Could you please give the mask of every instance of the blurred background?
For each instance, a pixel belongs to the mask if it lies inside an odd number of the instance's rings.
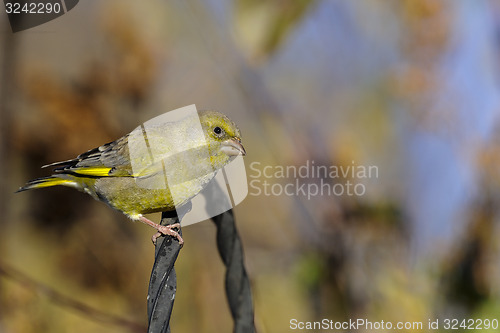
[[[253,291],[258,332],[290,332],[290,320],[308,321],[326,318],[339,321],[362,318],[374,321],[423,321],[438,318],[500,318],[500,249],[499,245],[500,170],[499,73],[500,55],[500,1],[478,0],[322,0],[241,0],[107,1],[85,0],[64,16],[36,28],[12,34],[5,15],[0,15],[0,332],[145,332],[147,287],[155,252],[150,240],[153,230],[72,189],[61,187],[13,194],[26,181],[49,174],[39,166],[72,158],[80,153],[120,137],[148,119],[185,105],[196,104],[199,109],[219,109],[239,124],[247,154],[245,158],[249,180],[260,178],[249,166],[303,166],[308,160],[323,166],[377,165],[379,176],[361,180],[367,191],[361,196],[256,195],[254,190],[235,210]],[[223,290],[224,268],[216,250],[214,223],[207,221],[183,228],[185,244],[176,263],[178,286],[171,322],[172,332],[231,332],[232,321]],[[344,183],[348,177],[300,179],[300,183]],[[296,179],[274,177],[266,181],[282,185]],[[92,307],[79,312],[73,301]]]

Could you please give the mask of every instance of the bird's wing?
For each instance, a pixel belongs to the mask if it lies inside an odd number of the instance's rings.
[[[149,178],[153,180],[162,179],[167,175],[172,179],[183,181],[192,175],[205,174],[213,171],[210,164],[210,170],[206,170],[197,163],[201,156],[208,157],[208,148],[195,141],[188,145],[182,143],[184,136],[165,135],[171,129],[165,125],[148,127],[147,132],[140,130],[135,130],[129,134],[119,139],[88,151],[71,160],[53,163],[43,167],[54,167],[55,173],[67,173],[84,177],[133,177],[144,180]],[[180,151],[172,151],[174,146],[184,148]],[[196,170],[185,170],[188,166]]]
[[[106,144],[88,151],[80,155],[74,159],[45,165],[44,167],[55,167],[54,171],[57,173],[69,173],[83,176],[94,177],[106,177],[111,176],[115,177],[132,176],[129,157],[127,142],[128,135],[117,140]]]

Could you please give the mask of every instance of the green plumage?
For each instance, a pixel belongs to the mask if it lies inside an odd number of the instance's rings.
[[[246,154],[241,142],[240,132],[237,126],[223,114],[215,111],[203,111],[196,116],[192,116],[173,122],[154,122],[150,125],[142,126],[117,140],[86,152],[71,160],[51,164],[45,167],[54,167],[54,174],[49,177],[32,180],[18,191],[60,185],[72,187],[84,192],[120,211],[136,220],[144,214],[172,210],[188,201],[202,190],[215,175],[217,171],[228,163],[238,154]]]

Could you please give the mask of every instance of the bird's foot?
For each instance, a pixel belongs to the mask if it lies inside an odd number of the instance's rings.
[[[152,236],[152,242],[156,245],[157,238],[161,237],[163,235],[169,235],[178,240],[181,248],[184,242],[182,238],[178,232],[172,229],[177,228],[180,230],[180,223],[176,223],[164,226],[153,222],[146,218],[140,215],[139,220],[142,222],[156,229],[158,232]]]
[[[157,238],[162,236],[163,235],[169,235],[175,238],[179,241],[179,245],[182,247],[184,242],[182,238],[178,232],[172,229],[176,228],[180,228],[180,223],[177,223],[173,224],[164,226],[159,224],[157,230],[159,231],[152,236],[152,241],[155,246],[156,244]]]

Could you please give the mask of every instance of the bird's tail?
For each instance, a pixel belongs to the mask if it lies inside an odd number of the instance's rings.
[[[32,189],[49,187],[54,186],[61,185],[73,187],[77,187],[77,183],[74,180],[62,178],[57,176],[51,176],[35,179],[30,181],[25,185],[17,190],[16,193],[19,192],[28,190]]]

